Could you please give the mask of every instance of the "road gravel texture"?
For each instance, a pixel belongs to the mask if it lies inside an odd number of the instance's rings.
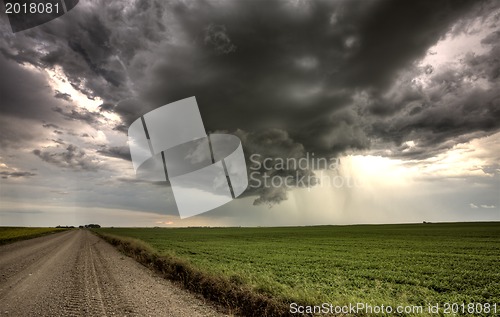
[[[130,258],[123,255],[102,239],[83,229],[77,229],[0,246],[0,316],[167,316],[225,316],[222,312],[199,297],[162,278]]]

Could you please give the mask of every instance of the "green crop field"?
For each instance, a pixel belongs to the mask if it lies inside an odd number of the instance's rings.
[[[143,240],[159,253],[183,259],[208,274],[221,275],[250,287],[256,292],[268,294],[287,301],[313,304],[330,303],[339,306],[363,302],[372,305],[420,305],[427,309],[429,303],[439,303],[442,310],[447,303],[467,304],[474,303],[497,305],[497,315],[500,315],[500,223],[443,223],[439,224],[329,226],[268,228],[204,228],[166,229],[162,228],[132,229],[127,228],[99,229],[98,232],[130,237]],[[483,313],[478,315],[496,315],[491,312],[487,314]]]
[[[35,227],[31,228],[25,227],[0,227],[0,245],[20,240],[28,239],[60,231],[67,229],[55,228],[43,228]]]

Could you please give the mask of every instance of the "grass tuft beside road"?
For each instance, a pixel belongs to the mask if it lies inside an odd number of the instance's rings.
[[[183,229],[139,228],[97,229],[100,234],[114,234],[117,241],[125,237],[137,239],[148,251],[137,252],[155,255],[142,263],[163,261],[169,276],[184,276],[187,285],[199,283],[193,276],[207,277],[214,284],[212,277],[217,277],[222,285],[230,290],[237,289],[245,290],[245,294],[275,301],[282,310],[283,304],[293,302],[313,304],[329,303],[343,305],[360,302],[375,305],[426,305],[430,303],[495,303],[500,306],[500,223],[444,223],[438,224],[387,225],[333,226],[269,228],[187,228]],[[251,315],[252,309],[241,308],[241,303],[235,303],[245,315]]]
[[[50,228],[42,227],[44,228],[36,227],[0,227],[0,245],[1,245],[21,240],[29,239],[57,232],[63,231],[68,229],[60,228]]]

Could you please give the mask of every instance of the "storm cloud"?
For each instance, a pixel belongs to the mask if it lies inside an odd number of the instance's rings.
[[[36,173],[22,171],[10,172],[5,171],[1,171],[0,174],[1,178],[5,179],[10,178],[16,178],[31,177],[37,175]]]
[[[97,171],[99,168],[99,164],[98,160],[94,157],[87,154],[84,150],[80,149],[74,145],[69,144],[64,151],[42,151],[38,149],[33,150],[33,154],[35,155],[44,161],[55,165],[62,168],[67,168],[76,171]]]
[[[490,121],[478,120],[466,124],[437,118],[435,112],[449,113],[441,106],[432,111],[423,111],[411,118],[396,118],[390,129],[379,129],[381,122],[358,117],[390,115],[412,104],[414,111],[426,106],[424,97],[406,86],[407,94],[389,101],[382,97],[396,80],[398,71],[410,66],[446,33],[451,26],[481,4],[470,1],[369,1],[361,9],[359,3],[351,1],[288,2],[284,1],[214,3],[206,1],[193,3],[137,1],[131,8],[122,11],[124,4],[114,3],[83,6],[71,12],[69,17],[25,33],[24,37],[13,44],[8,57],[24,63],[61,67],[73,86],[89,96],[98,96],[107,101],[101,110],[114,111],[128,124],[139,115],[164,104],[190,96],[197,96],[207,130],[250,131],[277,128],[283,129],[304,146],[305,150],[328,155],[336,155],[350,149],[367,149],[370,145],[368,134],[374,132],[384,138],[395,134],[401,141],[417,130],[430,133],[460,124],[460,131],[449,130],[449,136],[438,136],[433,143],[445,142],[448,138],[483,128],[497,130],[495,95],[477,100],[471,90],[465,97],[487,106],[492,115]],[[495,67],[484,69],[483,65],[491,65],[494,49],[489,56],[472,56],[466,65],[472,73],[483,72],[491,80],[496,80]],[[360,90],[366,92],[372,101],[366,112],[356,112],[353,95]],[[66,118],[83,120],[93,124],[95,113],[64,112],[57,106],[53,108]],[[23,54],[34,39],[47,41],[50,47],[46,53]],[[452,92],[443,87],[433,97],[439,104]],[[128,98],[138,98],[137,106],[121,105]],[[448,86],[462,79],[464,75],[446,80]],[[468,106],[459,105],[456,114],[467,113]],[[436,85],[443,85],[443,79],[434,74]],[[66,100],[70,97],[56,93],[56,97]],[[483,42],[495,43],[491,35]],[[447,102],[446,107],[457,108]],[[125,32],[125,20],[129,31]]]
[[[81,4],[62,17],[39,27],[0,39],[0,65],[4,72],[0,84],[0,113],[13,122],[23,120],[25,126],[34,122],[57,134],[61,127],[81,122],[97,130],[102,129],[110,122],[107,116],[115,114],[121,119],[110,128],[125,134],[129,125],[140,116],[159,106],[195,95],[207,132],[225,131],[241,137],[247,161],[252,154],[273,158],[300,158],[309,153],[328,158],[358,151],[410,160],[421,160],[438,155],[458,144],[500,132],[500,56],[499,32],[495,23],[484,25],[483,51],[466,55],[457,65],[446,65],[436,68],[430,65],[419,65],[433,45],[444,39],[471,32],[470,23],[500,8],[496,1],[399,1],[395,0],[351,1],[136,1],[126,2],[101,0]],[[59,144],[70,144],[63,152],[39,148],[33,151],[37,157],[56,166],[75,170],[94,171],[101,168],[98,157],[66,140],[56,139]],[[47,69],[62,75],[74,89],[93,100],[99,100],[103,103],[94,110],[75,106],[75,96],[48,87],[41,69]],[[105,144],[109,139],[86,140],[98,156],[130,160],[127,144]],[[3,118],[0,131],[10,139],[0,141],[4,148],[36,139],[36,133],[20,129]],[[247,195],[256,196],[255,204],[273,204],[287,199],[286,188],[250,190]],[[269,172],[276,176],[313,175],[312,169]],[[30,94],[19,93],[20,87],[30,87]],[[8,33],[5,23],[0,26],[3,33]]]

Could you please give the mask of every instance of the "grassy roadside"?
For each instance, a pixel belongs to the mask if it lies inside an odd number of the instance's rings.
[[[35,227],[37,228],[17,227],[0,227],[0,245],[11,243],[17,241],[39,237],[45,235],[63,231],[69,229],[63,228],[43,228]]]
[[[158,254],[153,248],[141,240],[127,237],[119,236],[101,232],[97,230],[91,230],[114,246],[123,253],[133,258],[140,263],[152,269],[166,278],[180,283],[184,288],[202,295],[207,299],[222,305],[230,310],[234,314],[246,316],[290,316],[289,309],[289,304],[285,300],[254,292],[250,288],[246,286],[238,279],[215,275],[199,270],[185,260],[174,256]]]

